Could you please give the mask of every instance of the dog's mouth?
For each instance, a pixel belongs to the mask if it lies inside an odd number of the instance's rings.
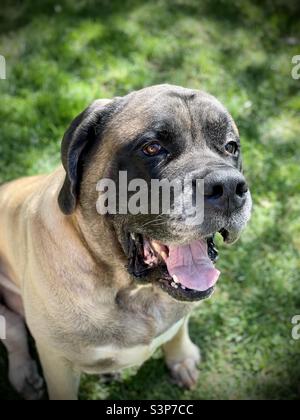
[[[213,235],[205,239],[201,239],[185,245],[167,245],[159,241],[151,239],[140,234],[128,233],[128,254],[129,260],[128,269],[129,273],[138,279],[157,283],[162,289],[174,298],[181,301],[197,301],[205,299],[211,296],[221,273],[215,267],[215,263],[218,257],[218,252],[215,246]],[[227,231],[224,229],[220,232],[226,241]]]

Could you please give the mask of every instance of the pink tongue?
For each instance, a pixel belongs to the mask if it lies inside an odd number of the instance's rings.
[[[207,246],[207,241],[196,241],[191,244],[184,246],[169,246],[169,256],[166,260],[166,262],[169,273],[172,277],[175,275],[180,283],[187,288],[199,291],[205,291],[215,285],[220,275],[220,273],[214,266],[208,255]]]

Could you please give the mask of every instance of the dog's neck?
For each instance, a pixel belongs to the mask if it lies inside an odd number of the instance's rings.
[[[120,245],[115,231],[107,219],[103,216],[98,215],[98,216],[92,226],[87,225],[86,220],[79,205],[75,212],[71,217],[71,221],[79,236],[82,242],[82,244],[88,251],[94,260],[96,264],[105,265],[114,268],[119,272],[122,271],[125,277],[129,276],[126,269],[127,259]],[[111,250],[115,252],[112,254]]]

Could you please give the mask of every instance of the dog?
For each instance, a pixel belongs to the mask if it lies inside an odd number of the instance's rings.
[[[8,352],[10,382],[24,399],[39,400],[44,392],[44,382],[28,350],[25,322],[35,340],[50,400],[77,400],[81,373],[100,374],[116,372],[131,366],[140,366],[162,345],[167,365],[176,383],[182,387],[193,388],[197,384],[200,352],[189,336],[188,319],[194,307],[212,294],[220,273],[214,265],[217,255],[213,239],[219,231],[227,244],[235,242],[250,219],[252,202],[249,188],[242,172],[241,147],[238,130],[230,114],[218,100],[205,92],[169,85],[158,85],[133,92],[124,97],[95,101],[72,122],[62,140],[62,165],[50,175],[29,177],[6,183],[0,187],[0,313],[6,320],[7,336],[3,343]],[[99,214],[96,203],[99,199],[98,182],[103,178],[117,181],[119,172],[127,172],[128,180],[141,179],[150,187],[151,180],[194,178],[203,180],[204,217],[199,223],[188,224],[186,215],[153,214]],[[197,188],[197,183],[192,182],[192,197]]]

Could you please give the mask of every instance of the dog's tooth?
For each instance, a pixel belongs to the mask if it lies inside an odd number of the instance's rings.
[[[173,275],[173,279],[175,283],[180,283],[177,276],[175,275]]]
[[[186,290],[186,287],[182,285],[181,284],[181,288],[184,290]]]
[[[178,287],[178,285],[174,282],[172,282],[171,285],[172,287],[177,289]]]

